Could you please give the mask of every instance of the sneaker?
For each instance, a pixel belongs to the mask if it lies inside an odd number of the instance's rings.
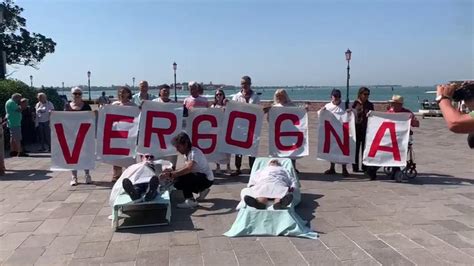
[[[73,176],[71,179],[70,184],[70,186],[77,186],[78,184],[77,179],[78,178]]]
[[[196,199],[196,201],[200,201],[204,200],[206,196],[207,196],[210,191],[210,190],[211,189],[207,188],[205,189],[199,193],[199,195]]]
[[[159,186],[159,180],[157,176],[153,176],[150,180],[149,182],[147,194],[146,192],[145,197],[145,201],[150,201],[154,199],[155,199],[158,194],[157,190]]]
[[[198,205],[198,203],[193,199],[187,199],[182,203],[177,204],[177,208],[186,209],[193,209],[197,207]]]
[[[281,198],[279,202],[278,202],[273,205],[274,209],[283,209],[290,205],[293,199],[293,195],[292,194],[288,194]]]
[[[125,178],[124,180],[123,178],[122,184],[123,188],[125,191],[130,197],[133,201],[137,200],[141,198],[137,191],[136,192],[135,188],[132,183],[129,179]]]
[[[231,174],[229,175],[234,176],[240,176],[242,174],[240,169],[235,170],[237,171],[231,172]]]
[[[254,198],[250,196],[246,195],[244,198],[244,201],[248,206],[253,207],[257,209],[266,209],[266,205],[258,201]]]
[[[85,174],[85,183],[88,184],[92,184],[92,180],[91,175],[87,174],[86,176]]]
[[[345,177],[349,177],[350,175],[348,171],[346,170],[348,169],[344,169],[342,172],[342,176]]]

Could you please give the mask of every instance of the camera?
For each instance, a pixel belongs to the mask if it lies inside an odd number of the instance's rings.
[[[458,87],[455,91],[452,97],[453,100],[457,102],[464,100],[469,100],[474,99],[474,81],[457,81],[453,83],[459,86]]]

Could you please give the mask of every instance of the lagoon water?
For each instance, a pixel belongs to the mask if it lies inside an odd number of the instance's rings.
[[[435,86],[411,87],[385,87],[373,87],[369,87],[371,90],[370,100],[375,101],[386,101],[390,99],[394,93],[401,95],[405,98],[405,106],[415,112],[417,112],[419,108],[418,100],[422,100],[427,99],[431,101],[435,99],[435,94],[430,94],[425,92],[436,90]],[[284,88],[288,93],[292,100],[305,101],[329,101],[331,91],[334,87],[258,87],[256,86],[252,88],[257,92],[261,94],[261,100],[272,100],[275,90],[279,88]],[[351,102],[355,99],[359,87],[350,87],[349,98]],[[234,88],[232,89],[224,89],[227,98],[230,98],[239,90]],[[189,95],[186,91],[177,90],[178,99],[182,100]],[[206,90],[203,96],[208,97],[209,101],[213,99],[213,91]],[[100,95],[102,91],[92,91],[91,94],[92,99],[97,99]],[[118,96],[116,90],[106,90],[106,94],[114,97]],[[341,90],[343,97],[344,102],[346,91],[345,87],[336,87]],[[86,88],[84,91],[84,98],[88,98],[88,93]],[[158,94],[157,89],[151,89],[150,92],[154,94]],[[174,98],[174,91],[171,90],[170,98]]]

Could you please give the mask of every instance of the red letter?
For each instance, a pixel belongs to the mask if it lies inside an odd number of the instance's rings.
[[[380,151],[391,152],[395,161],[401,161],[401,157],[396,136],[395,126],[395,122],[383,122],[380,127],[376,133],[368,154],[368,157],[375,157],[376,153],[380,150]],[[380,143],[387,129],[388,129],[390,134],[392,144],[391,148],[390,146],[381,146]]]
[[[103,146],[103,155],[123,155],[127,156],[131,149],[123,148],[111,148],[111,139],[114,138],[124,138],[124,139],[128,138],[128,131],[122,131],[112,130],[113,124],[116,122],[122,122],[133,123],[134,117],[127,116],[114,114],[106,114],[105,118]]]
[[[202,134],[198,132],[199,124],[204,121],[209,121],[212,127],[217,127],[217,120],[215,116],[209,115],[199,115],[193,120],[192,129],[192,141],[193,145],[199,148],[205,154],[209,154],[215,151],[215,150],[217,143],[217,135],[215,134]],[[203,148],[198,145],[198,143],[200,139],[210,139],[211,143],[210,147],[207,148]]]
[[[91,126],[91,123],[81,123],[76,138],[72,152],[72,156],[69,149],[64,132],[63,124],[58,123],[54,125],[58,138],[59,143],[65,160],[67,164],[77,164],[79,159],[80,153],[82,147],[87,133]]]
[[[177,122],[176,114],[168,112],[148,111],[146,115],[146,122],[144,136],[144,147],[150,148],[151,144],[151,136],[153,133],[157,134],[159,141],[161,149],[167,149],[167,148],[164,136],[172,134],[176,130]],[[153,118],[164,118],[170,120],[170,128],[153,128]]]
[[[302,146],[304,138],[304,134],[303,133],[298,131],[294,132],[281,132],[281,124],[282,124],[284,120],[289,120],[296,126],[300,124],[300,121],[298,116],[294,114],[282,114],[277,117],[277,118],[275,122],[275,144],[278,149],[282,151],[289,151],[296,150]],[[290,136],[295,137],[297,138],[296,143],[288,146],[281,143],[280,138],[283,136]]]
[[[349,148],[349,124],[348,122],[344,122],[342,127],[343,131],[343,137],[344,141],[342,144],[341,140],[333,127],[329,121],[326,120],[324,121],[325,137],[323,149],[323,153],[329,153],[330,151],[330,146],[331,140],[330,135],[332,134],[334,137],[338,145],[342,152],[344,156],[349,156],[350,152]]]
[[[243,148],[248,149],[252,147],[255,130],[257,117],[254,114],[237,111],[232,111],[229,115],[229,119],[227,127],[226,136],[225,138],[227,143],[231,145],[237,146]],[[240,118],[245,119],[249,121],[249,126],[248,131],[247,138],[245,141],[241,141],[232,139],[232,133],[234,125],[234,123],[237,118]]]

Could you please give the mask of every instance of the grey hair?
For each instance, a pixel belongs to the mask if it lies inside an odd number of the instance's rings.
[[[20,98],[23,96],[19,93],[16,93],[12,94],[11,98],[13,99],[16,98]]]
[[[42,96],[47,97],[47,95],[45,93],[41,92],[37,94],[37,96],[38,98]]]
[[[272,159],[268,164],[269,166],[272,165],[277,166],[281,166],[281,165],[280,161],[276,159]]]

